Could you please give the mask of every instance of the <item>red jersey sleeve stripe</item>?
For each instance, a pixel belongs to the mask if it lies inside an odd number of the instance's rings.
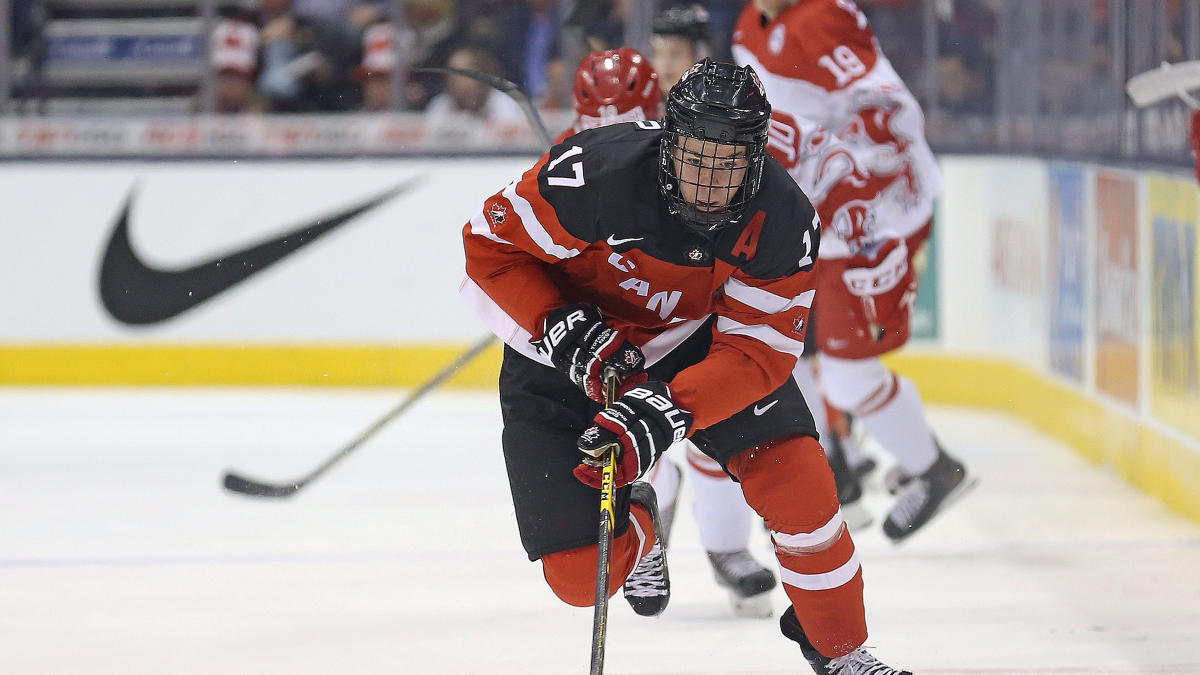
[[[760,288],[745,283],[731,276],[724,284],[724,292],[727,297],[749,307],[767,314],[775,314],[782,313],[796,307],[811,308],[812,303],[815,296],[815,289],[807,290],[792,298],[786,298]]]
[[[727,335],[737,335],[752,338],[776,351],[799,358],[802,354],[804,349],[803,341],[790,338],[784,335],[774,328],[765,324],[747,325],[723,316],[718,316],[716,323],[716,330]]]

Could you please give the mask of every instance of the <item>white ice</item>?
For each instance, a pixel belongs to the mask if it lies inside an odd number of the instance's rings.
[[[443,393],[424,400],[322,479],[290,500],[272,501],[229,495],[218,486],[221,473],[231,466],[273,481],[302,476],[395,404],[402,394],[391,391],[56,389],[0,389],[0,673],[583,673],[587,669],[592,611],[558,603],[519,545],[499,445],[499,414],[495,393]],[[1012,418],[972,410],[938,408],[930,416],[945,445],[963,456],[983,479],[979,489],[905,545],[894,548],[875,529],[855,536],[864,566],[871,641],[877,656],[920,673],[1200,673],[1200,527]],[[613,599],[607,654],[609,673],[808,673],[797,647],[780,636],[775,620],[734,619],[702,556],[686,485],[670,558],[674,592],[670,607],[658,620],[636,617],[619,596]],[[756,533],[754,554],[767,561],[767,541]],[[878,495],[870,501],[877,515],[888,503]],[[776,612],[788,602],[775,590]]]

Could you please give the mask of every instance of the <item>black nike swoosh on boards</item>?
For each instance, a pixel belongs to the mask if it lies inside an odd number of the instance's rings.
[[[170,270],[156,269],[143,262],[132,249],[128,232],[134,192],[130,193],[108,241],[99,273],[99,291],[103,306],[117,321],[132,325],[155,324],[174,317],[225,291],[364,213],[414,186],[419,179],[413,178],[357,205],[294,228],[288,232],[243,249],[223,255],[184,269]]]

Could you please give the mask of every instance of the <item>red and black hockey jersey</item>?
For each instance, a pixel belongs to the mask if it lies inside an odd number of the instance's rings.
[[[698,429],[728,418],[785,383],[801,353],[816,281],[811,269],[818,255],[820,224],[811,203],[775,159],[767,158],[760,191],[736,224],[707,237],[689,228],[668,212],[658,188],[658,151],[663,131],[657,121],[621,123],[578,133],[555,146],[517,180],[486,200],[464,229],[467,276],[460,290],[499,337],[522,354],[549,365],[528,341],[539,336],[546,313],[567,303],[582,302],[597,305],[611,326],[642,348],[649,365],[657,362],[716,314],[713,345],[708,358],[680,373],[669,383],[677,403],[694,413]]]

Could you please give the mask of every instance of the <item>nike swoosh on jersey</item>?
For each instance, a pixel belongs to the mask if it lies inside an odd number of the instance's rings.
[[[103,306],[113,318],[125,324],[142,325],[158,323],[174,317],[218,295],[364,213],[414,186],[419,179],[413,178],[350,208],[293,228],[283,234],[243,249],[231,252],[183,269],[171,270],[156,269],[145,263],[132,249],[129,236],[129,217],[135,193],[131,192],[108,240],[99,274],[99,292]]]
[[[753,413],[756,416],[760,416],[768,411],[777,404],[780,400],[776,399],[771,402],[761,407],[757,404],[754,406]]]
[[[636,241],[640,241],[644,239],[644,237],[626,238],[622,239],[618,239],[611,235],[606,239],[607,243],[611,246],[615,246],[627,243]]]

